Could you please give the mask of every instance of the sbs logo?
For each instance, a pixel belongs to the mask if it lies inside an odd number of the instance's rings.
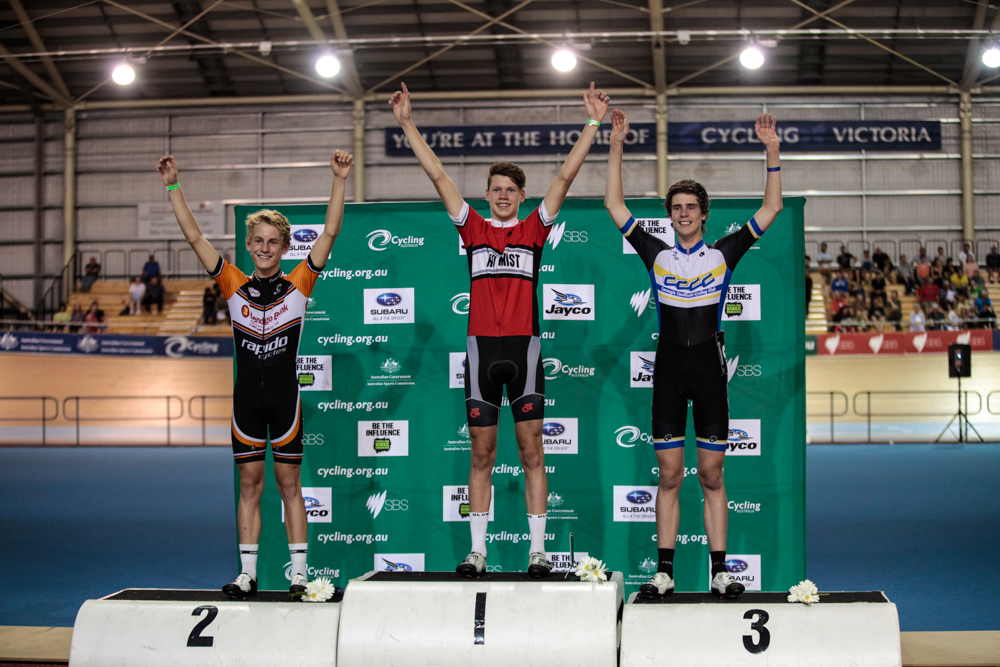
[[[451,297],[451,306],[454,313],[461,315],[468,315],[470,310],[470,293],[460,293]]]
[[[618,428],[615,432],[616,438],[616,442],[620,447],[631,448],[640,443],[650,444],[652,440],[651,436],[643,432],[637,427],[629,425]]]
[[[630,301],[630,307],[636,311],[637,316],[641,317],[642,314],[647,305],[650,309],[655,308],[655,303],[651,299],[651,288],[632,294]]]
[[[547,241],[554,250],[559,244],[562,239],[564,233],[566,222],[560,222],[552,225]]]
[[[324,433],[318,433],[316,434],[303,434],[303,445],[323,445],[325,442]]]
[[[759,364],[749,364],[739,365],[739,354],[734,359],[727,359],[728,381],[731,381],[734,377],[760,377],[762,374],[762,366]]]

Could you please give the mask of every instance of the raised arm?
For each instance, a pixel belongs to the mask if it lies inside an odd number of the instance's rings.
[[[758,115],[755,128],[758,140],[765,146],[767,171],[764,196],[762,206],[753,217],[762,233],[768,228],[783,208],[781,188],[780,159],[779,151],[780,143],[775,131],[776,119],[772,114]]]
[[[345,202],[346,181],[353,164],[353,155],[346,151],[336,150],[331,157],[330,163],[334,176],[326,217],[324,230],[315,241],[309,257],[313,265],[317,268],[321,268],[325,266],[331,250],[341,229]]]
[[[605,207],[608,211],[613,221],[619,229],[623,228],[631,216],[629,209],[625,205],[621,172],[624,141],[629,130],[628,120],[624,112],[619,109],[614,109],[612,113],[612,130],[611,134],[605,200]]]
[[[545,209],[551,215],[555,215],[559,211],[572,183],[583,164],[600,125],[606,113],[610,101],[609,97],[600,90],[595,90],[595,83],[591,82],[589,91],[583,94],[584,102],[588,120],[578,139],[544,198]]]
[[[219,259],[219,255],[213,246],[203,235],[178,183],[178,167],[174,157],[168,155],[160,159],[157,166],[157,171],[161,174],[162,182],[168,187],[179,186],[168,190],[171,204],[177,220],[185,238],[207,271],[211,272],[216,269]]]
[[[455,184],[446,173],[442,164],[436,155],[420,134],[411,118],[410,94],[405,84],[401,82],[401,91],[395,91],[389,101],[395,116],[420,164],[432,182],[447,210],[450,215],[457,216],[461,213],[464,200]]]

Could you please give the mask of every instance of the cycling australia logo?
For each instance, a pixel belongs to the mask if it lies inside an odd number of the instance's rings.
[[[549,418],[544,421],[542,429],[542,440],[545,454],[578,454],[578,418]]]
[[[652,437],[637,427],[632,425],[627,425],[619,428],[615,431],[616,443],[619,447],[630,448],[640,444],[652,444]]]
[[[543,319],[550,320],[595,320],[594,299],[594,284],[543,284],[544,305]]]
[[[188,356],[215,356],[219,354],[220,345],[216,342],[205,341],[201,342],[196,342],[184,336],[170,336],[164,342],[164,351],[167,356],[173,358],[180,358]]]
[[[655,351],[630,351],[630,366],[629,370],[630,376],[630,387],[635,388],[652,388],[656,354]]]
[[[555,380],[561,377],[566,377],[583,378],[594,377],[596,371],[596,367],[588,367],[583,365],[571,366],[565,364],[557,358],[547,358],[543,360],[543,367],[546,380]]]
[[[424,245],[424,237],[409,236],[403,237],[394,235],[389,230],[381,229],[370,232],[367,236],[367,240],[369,248],[375,251],[383,251],[387,249],[392,245],[401,248],[416,248]]]
[[[553,224],[547,239],[547,243],[551,246],[553,250],[556,248],[563,239],[566,223],[563,222]]]
[[[332,504],[332,491],[331,487],[303,487],[301,488],[308,523],[332,523],[332,518],[330,512],[330,508]],[[282,522],[285,522],[285,510],[284,503],[282,503]]]
[[[408,420],[397,420],[393,421],[358,421],[358,456],[371,457],[408,456]]]
[[[633,294],[630,300],[630,305],[632,309],[636,311],[637,317],[640,317],[646,309],[654,310],[656,306],[655,299],[651,298],[652,289],[651,288]]]
[[[396,554],[376,553],[374,556],[374,570],[381,572],[421,572],[425,571],[425,553],[402,553]]]
[[[636,221],[639,227],[649,234],[663,241],[671,246],[675,245],[675,233],[669,218],[637,218]],[[627,238],[623,236],[623,254],[637,254],[635,250],[629,242]]]
[[[465,292],[454,295],[451,299],[451,307],[454,313],[461,315],[468,315],[470,311],[470,293]]]
[[[332,355],[320,355],[316,356],[296,356],[296,373],[300,390],[307,391],[330,391],[332,387]]]
[[[470,510],[468,492],[468,488],[465,484],[461,486],[443,486],[443,521],[447,522],[462,521],[468,521]],[[494,487],[491,485],[491,495],[488,521],[493,521],[495,503],[493,502],[494,494]]]
[[[365,289],[363,302],[364,306],[364,324],[415,323],[414,297],[415,289],[411,287],[405,288]]]
[[[371,375],[367,383],[368,386],[410,386],[415,385],[415,380],[412,375],[402,373],[402,365],[389,356],[379,367],[379,371],[375,374]]]
[[[614,485],[613,490],[613,506],[615,511],[614,522],[655,522],[655,503],[657,486],[622,486]]]
[[[729,285],[723,312],[724,321],[759,321],[761,317],[760,285]]]
[[[761,419],[729,419],[728,451],[728,456],[761,456]]]
[[[305,259],[310,253],[315,242],[324,228],[323,224],[316,225],[291,225],[291,237],[289,247],[286,253],[282,256],[281,260],[298,260]]]

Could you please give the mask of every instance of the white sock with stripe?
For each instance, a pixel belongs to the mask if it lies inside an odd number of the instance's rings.
[[[257,580],[257,566],[258,544],[243,544],[239,544],[240,557],[242,572],[248,574],[253,580]]]
[[[470,528],[472,540],[472,551],[479,552],[485,557],[487,552],[486,545],[486,537],[488,526],[489,512],[483,513],[470,513]]]

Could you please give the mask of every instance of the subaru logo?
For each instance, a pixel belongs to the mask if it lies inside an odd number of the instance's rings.
[[[742,441],[749,440],[750,438],[749,434],[745,431],[737,429],[729,429],[728,439],[732,441],[734,440],[738,441]]]
[[[296,241],[307,243],[314,241],[318,238],[318,234],[314,231],[310,229],[302,229],[294,232],[293,237]]]
[[[399,304],[403,298],[399,295],[394,293],[384,293],[379,295],[376,300],[380,304],[386,306],[393,306]]]
[[[654,497],[649,492],[642,490],[635,490],[629,493],[628,493],[626,497],[629,502],[635,504],[645,504],[651,501]]]
[[[730,559],[724,562],[728,572],[733,573],[738,573],[747,570],[749,566],[747,562],[739,559]]]
[[[543,424],[543,434],[547,436],[559,436],[565,432],[565,428],[562,424],[555,422],[552,422]]]

